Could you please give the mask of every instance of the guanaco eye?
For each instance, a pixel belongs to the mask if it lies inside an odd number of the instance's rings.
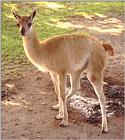
[[[33,23],[28,23],[28,27],[30,28],[32,24]]]
[[[19,27],[20,26],[17,22],[17,26]]]

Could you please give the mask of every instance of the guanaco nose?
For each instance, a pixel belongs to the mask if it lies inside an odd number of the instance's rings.
[[[21,30],[21,35],[24,36],[25,34],[25,28],[23,26]]]

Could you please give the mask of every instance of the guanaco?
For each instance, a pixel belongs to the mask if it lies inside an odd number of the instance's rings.
[[[13,14],[17,21],[17,25],[19,28],[23,40],[23,44],[26,55],[31,63],[35,65],[39,70],[45,72],[49,72],[53,82],[55,89],[56,94],[58,98],[58,104],[54,106],[53,105],[53,109],[59,109],[59,112],[55,119],[63,119],[59,126],[67,126],[68,124],[68,119],[67,104],[66,106],[67,99],[77,92],[78,87],[79,88],[80,84],[79,84],[81,72],[86,71],[88,79],[92,85],[99,100],[100,105],[101,109],[102,119],[102,133],[107,132],[108,130],[106,115],[106,100],[105,96],[103,92],[103,77],[104,69],[106,61],[106,51],[108,51],[110,55],[114,55],[113,49],[110,44],[106,43],[103,43],[100,41],[95,37],[90,35],[78,34],[66,34],[53,37],[42,41],[40,40],[39,39],[33,26],[33,20],[36,14],[36,10],[34,10],[31,15],[27,16],[21,16],[17,14],[13,11]],[[66,77],[68,73],[70,75],[71,87],[70,91],[66,96],[65,91]]]

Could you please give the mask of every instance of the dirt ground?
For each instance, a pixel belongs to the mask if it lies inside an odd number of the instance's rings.
[[[100,110],[97,99],[95,95],[92,87],[88,81],[84,73],[81,78],[81,89],[80,93],[76,95],[68,102],[69,122],[69,126],[63,128],[59,126],[60,121],[55,119],[56,114],[57,116],[57,111],[51,109],[52,105],[56,104],[56,98],[53,85],[49,75],[47,73],[43,73],[37,70],[34,66],[30,65],[22,69],[21,74],[15,78],[11,77],[11,73],[7,78],[4,75],[4,70],[2,73],[2,140],[9,139],[38,139],[65,139],[69,140],[78,139],[118,139],[124,139],[124,74],[124,56],[123,23],[123,16],[116,17],[114,14],[109,16],[105,17],[99,17],[99,16],[92,18],[76,16],[72,17],[68,17],[65,21],[60,21],[61,23],[66,25],[67,23],[74,28],[74,31],[88,31],[96,36],[101,40],[111,41],[112,44],[115,51],[115,56],[111,57],[107,55],[107,65],[105,70],[104,81],[108,83],[107,85],[104,85],[104,91],[107,98],[107,115],[109,128],[109,132],[105,134],[100,134],[101,128],[101,121]],[[68,81],[67,88],[71,87]]]

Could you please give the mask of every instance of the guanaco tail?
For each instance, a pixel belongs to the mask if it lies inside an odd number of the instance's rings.
[[[53,82],[58,100],[58,104],[54,106],[53,105],[53,109],[59,109],[59,112],[55,119],[63,119],[59,126],[67,126],[68,124],[68,116],[67,107],[66,103],[68,98],[75,94],[80,87],[80,82],[79,84],[81,72],[86,71],[88,79],[91,83],[94,89],[99,101],[101,109],[102,119],[102,131],[103,133],[108,131],[107,121],[106,116],[106,100],[105,96],[103,92],[103,77],[104,69],[106,61],[106,52],[107,50],[112,57],[114,54],[113,49],[111,45],[107,43],[103,43],[100,41],[95,37],[90,35],[78,34],[69,34],[61,35],[50,38],[46,40],[40,41],[37,35],[33,26],[33,20],[36,14],[36,10],[34,10],[31,15],[27,16],[21,16],[17,14],[13,11],[13,14],[16,19],[23,41],[23,44],[26,55],[31,63],[36,66],[39,70],[45,72],[49,72]],[[68,94],[66,96],[65,91],[66,77],[68,73],[70,76],[71,88]]]

